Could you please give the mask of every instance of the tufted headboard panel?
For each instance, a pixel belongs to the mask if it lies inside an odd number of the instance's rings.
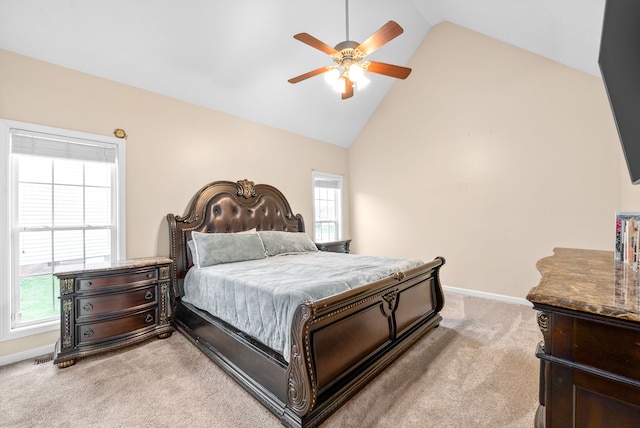
[[[173,270],[174,286],[180,285],[187,271],[192,265],[191,255],[186,242],[191,239],[191,232],[230,233],[254,229],[299,232],[305,232],[304,222],[300,214],[294,215],[287,200],[281,192],[270,185],[260,184],[256,185],[247,179],[236,182],[226,181],[217,181],[209,184],[198,191],[191,200],[184,216],[167,215],[170,235],[170,258],[174,259]]]

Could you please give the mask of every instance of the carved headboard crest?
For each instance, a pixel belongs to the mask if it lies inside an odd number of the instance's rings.
[[[237,195],[242,196],[247,199],[251,197],[255,197],[256,195],[255,189],[254,186],[254,182],[250,181],[246,179],[241,180],[237,181],[237,183],[239,187]]]

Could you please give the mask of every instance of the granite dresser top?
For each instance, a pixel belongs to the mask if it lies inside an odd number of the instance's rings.
[[[640,322],[640,273],[624,263],[615,262],[613,251],[555,248],[553,256],[540,259],[536,265],[542,277],[538,285],[532,288],[527,296],[528,300],[535,304],[541,304]]]
[[[82,273],[109,271],[121,269],[136,268],[151,266],[159,264],[169,264],[173,262],[172,259],[165,257],[146,257],[144,258],[139,258],[99,263],[90,263],[82,265],[60,266],[54,273],[54,275],[62,276],[63,275],[76,275]]]

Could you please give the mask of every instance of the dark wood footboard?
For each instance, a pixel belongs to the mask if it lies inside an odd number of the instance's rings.
[[[442,318],[438,313],[443,307],[444,299],[439,279],[439,270],[445,259],[438,258],[431,262],[406,272],[399,272],[391,277],[350,292],[300,306],[294,318],[290,364],[287,369],[287,400],[283,422],[291,426],[315,426],[345,402],[430,329],[438,325]]]

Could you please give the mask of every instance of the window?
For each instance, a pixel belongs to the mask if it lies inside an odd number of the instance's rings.
[[[342,235],[342,177],[335,175],[317,172],[312,173],[314,200],[314,240],[319,243],[336,241],[341,239]]]
[[[0,339],[9,339],[58,328],[60,314],[59,303],[59,284],[54,272],[82,267],[86,264],[110,262],[124,257],[124,140],[23,123],[0,120],[2,163],[7,172],[0,180],[3,198],[8,209],[0,215],[0,237],[6,250],[0,253],[3,276],[0,281],[0,304],[2,308]]]

